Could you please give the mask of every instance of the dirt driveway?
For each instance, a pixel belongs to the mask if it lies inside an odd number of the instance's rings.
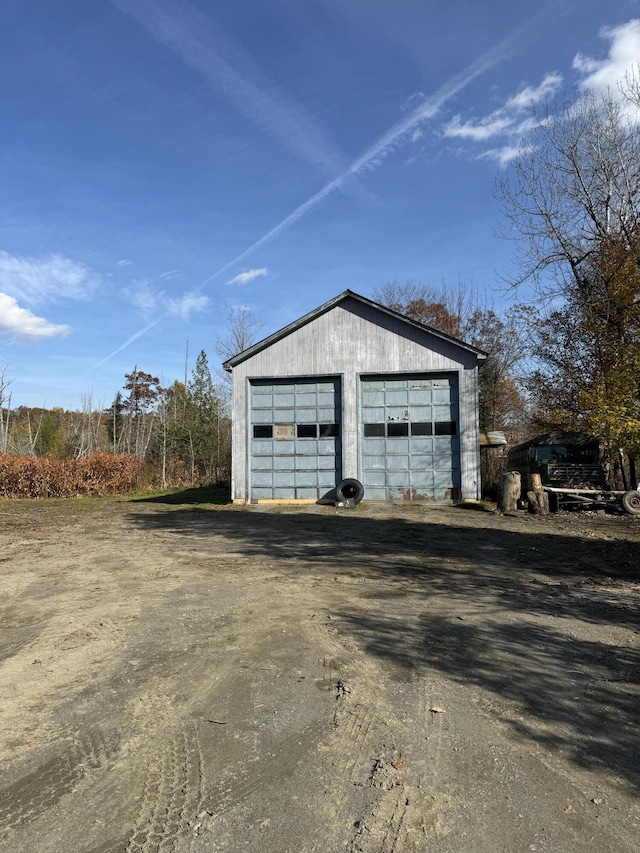
[[[18,853],[135,853],[220,851],[274,853],[401,853],[421,850],[462,853],[538,851],[621,853],[638,850],[640,831],[640,519],[614,516],[501,517],[487,512],[420,506],[361,505],[353,511],[311,506],[283,511],[190,504],[173,501],[91,501],[0,504],[0,673],[1,695],[0,788],[0,849]]]

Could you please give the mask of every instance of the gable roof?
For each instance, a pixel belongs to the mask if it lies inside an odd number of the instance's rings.
[[[285,337],[347,300],[354,300],[402,322],[410,326],[455,345],[476,355],[479,360],[486,360],[486,353],[479,349],[447,334],[410,318],[348,289],[337,296],[300,318],[237,354],[223,363],[223,368],[230,373],[232,368]]]

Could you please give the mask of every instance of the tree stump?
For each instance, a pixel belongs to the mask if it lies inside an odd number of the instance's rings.
[[[503,513],[508,513],[517,512],[518,508],[518,501],[521,495],[521,476],[519,472],[505,472],[501,474],[500,487],[500,491],[498,503],[498,510]]]
[[[531,480],[532,490],[527,491],[528,508],[530,513],[538,515],[549,515],[549,497],[548,493],[544,491],[541,481],[541,476],[538,474],[531,474]]]

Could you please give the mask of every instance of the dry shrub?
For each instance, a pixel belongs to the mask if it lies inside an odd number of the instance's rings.
[[[0,498],[28,498],[73,497],[91,495],[124,493],[138,487],[138,481],[142,468],[142,461],[133,455],[123,454],[94,453],[76,459],[60,460],[52,457],[16,456],[0,453]]]

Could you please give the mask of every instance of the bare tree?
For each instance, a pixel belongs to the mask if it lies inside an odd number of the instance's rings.
[[[388,282],[374,290],[374,298],[380,303],[413,319],[458,338],[462,336],[462,328],[474,312],[479,309],[479,296],[460,282],[453,286],[444,283],[439,286],[428,285],[412,280],[401,282],[396,280]]]
[[[6,374],[6,366],[0,372],[0,452],[8,453],[9,425],[11,410],[11,394],[7,390],[13,381],[13,379],[7,379]]]
[[[71,454],[77,458],[100,450],[106,438],[103,421],[107,419],[100,407],[94,410],[92,394],[84,391],[81,395],[82,411],[70,413],[67,419],[67,428],[68,432],[67,443]]]
[[[570,288],[587,291],[592,281],[589,274],[608,246],[633,245],[640,231],[640,82],[637,71],[620,84],[620,91],[586,95],[555,113],[548,111],[527,140],[511,168],[498,182],[498,194],[509,228],[508,236],[516,241],[519,273],[513,284],[531,280],[541,295],[564,295]]]
[[[256,341],[263,324],[256,316],[252,308],[245,306],[232,306],[227,313],[228,328],[225,336],[216,338],[215,348],[217,355],[225,361],[252,345]]]

